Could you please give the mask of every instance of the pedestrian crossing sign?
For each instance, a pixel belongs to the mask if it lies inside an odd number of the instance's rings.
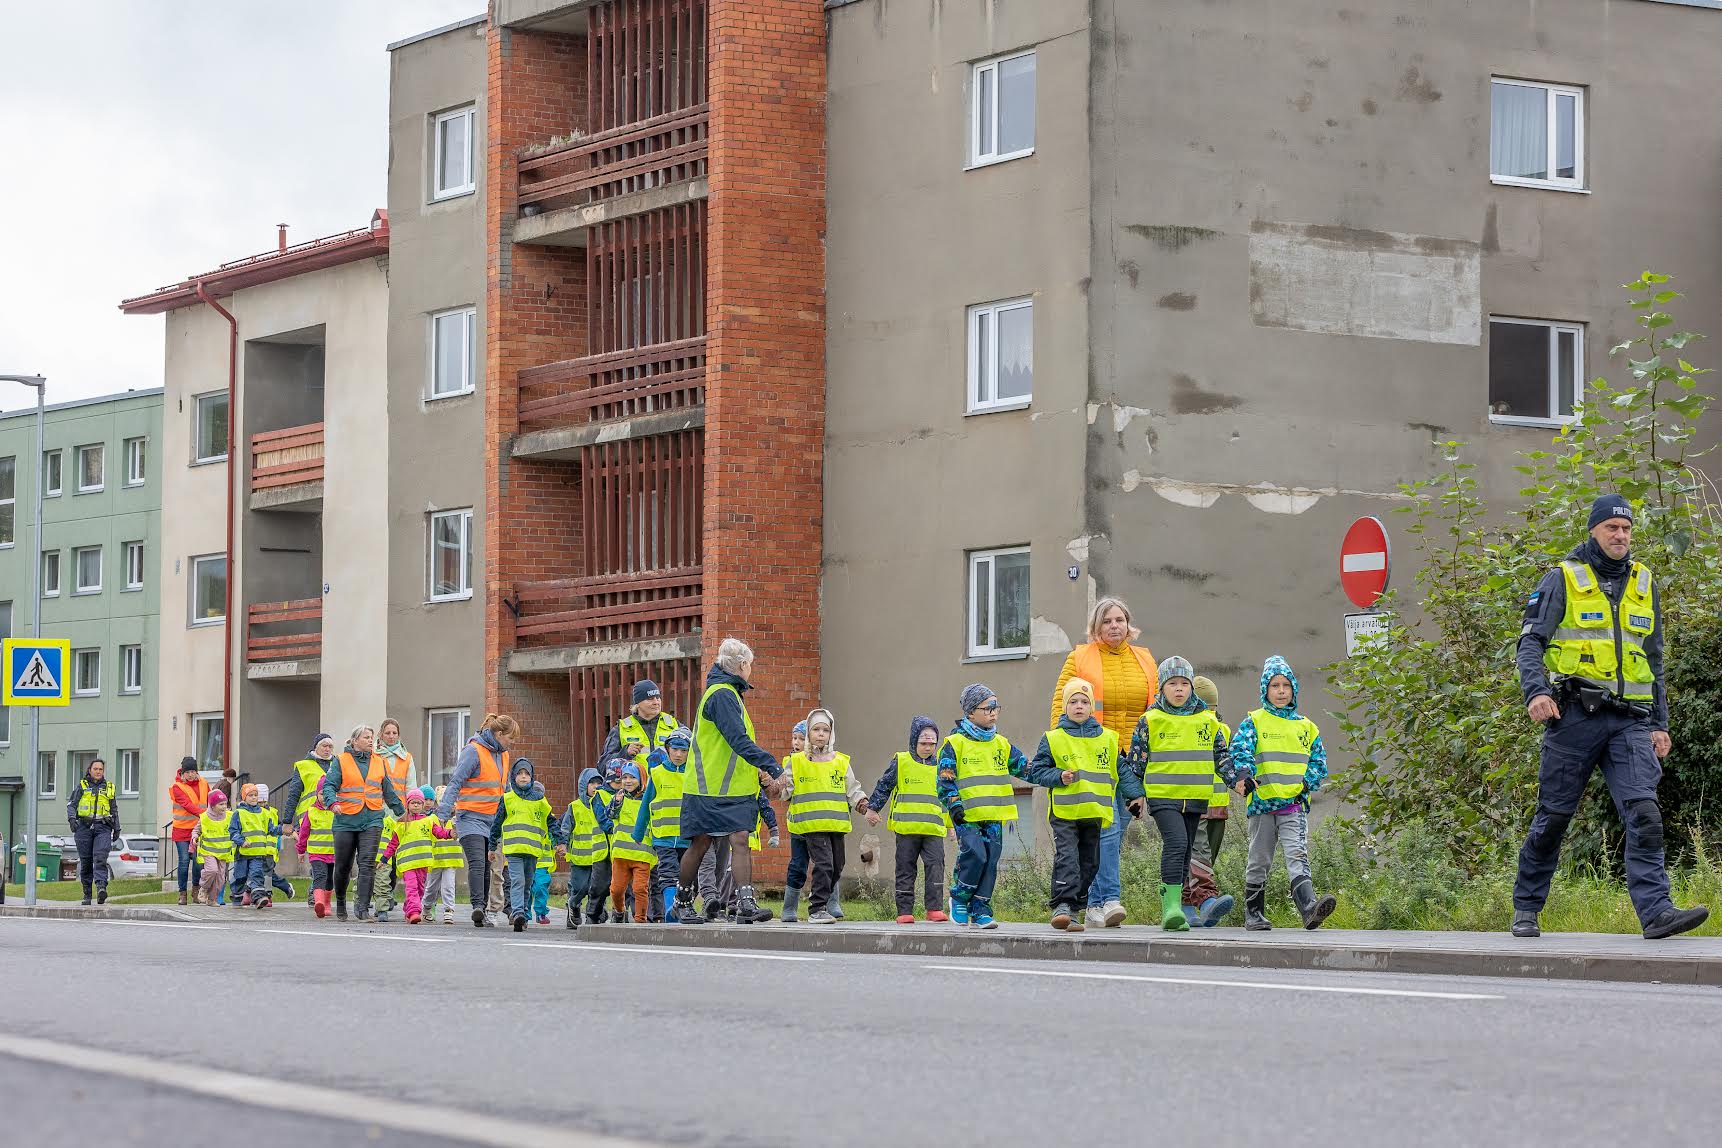
[[[0,663],[4,668],[2,701],[7,706],[65,707],[70,704],[70,643],[66,640],[42,639],[6,639],[0,647]]]

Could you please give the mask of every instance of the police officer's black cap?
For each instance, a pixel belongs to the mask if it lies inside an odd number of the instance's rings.
[[[1594,500],[1586,530],[1593,529],[1601,523],[1618,518],[1623,519],[1629,523],[1633,523],[1633,514],[1629,503],[1625,498],[1617,494],[1605,494]]]

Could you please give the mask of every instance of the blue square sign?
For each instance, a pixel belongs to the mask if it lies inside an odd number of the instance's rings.
[[[8,706],[69,706],[71,693],[69,675],[70,645],[68,640],[42,639],[6,639],[0,648],[3,667],[3,703]]]

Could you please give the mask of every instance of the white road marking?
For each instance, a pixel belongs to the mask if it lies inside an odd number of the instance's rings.
[[[423,943],[456,943],[453,938],[421,937],[387,934],[357,933],[341,931],[275,929],[259,929],[254,932],[269,934],[374,939]]]
[[[344,1122],[504,1148],[646,1148],[643,1142],[517,1121],[503,1117],[437,1106],[383,1099],[352,1092],[237,1073],[226,1070],[0,1033],[0,1054],[85,1072],[92,1071],[250,1106]]]
[[[974,966],[924,965],[924,969],[944,971],[1132,982],[1207,987],[1244,988],[1275,991],[1329,993],[1397,997],[1448,1000],[1503,1000],[1504,995],[1408,990],[1213,979],[1182,978],[1136,975]]]
[[[792,962],[820,962],[825,958],[812,956],[710,950],[669,946],[652,946],[628,944],[607,945],[580,943],[562,943],[504,942],[510,946],[562,950],[580,950],[616,953],[650,953],[668,955],[694,955],[712,957]]]
[[[53,917],[30,917],[6,915],[0,917],[4,921],[89,924],[120,925],[139,927],[159,927],[189,929],[214,930],[221,931],[227,927],[221,925],[106,919],[92,917],[88,919]]]

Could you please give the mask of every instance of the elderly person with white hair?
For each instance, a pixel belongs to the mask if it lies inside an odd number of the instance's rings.
[[[690,843],[682,860],[674,914],[682,924],[704,924],[693,903],[700,863],[717,838],[730,839],[733,880],[737,890],[735,921],[751,924],[759,914],[751,879],[751,855],[747,841],[760,816],[758,802],[764,778],[767,796],[780,797],[783,768],[772,754],[759,746],[742,696],[750,689],[755,655],[745,643],[733,637],[723,639],[695,715],[693,755],[687,767],[680,811],[680,833]]]
[[[1133,644],[1142,632],[1133,625],[1130,609],[1119,597],[1100,598],[1089,613],[1088,642],[1075,648],[1067,657],[1053,691],[1049,727],[1054,729],[1063,713],[1063,689],[1070,680],[1079,679],[1093,685],[1094,718],[1118,735],[1120,746],[1129,746],[1139,720],[1158,694],[1157,664],[1147,646]],[[1120,858],[1123,834],[1130,818],[1120,791],[1116,795],[1114,819],[1101,833],[1099,868],[1088,894],[1087,926],[1119,927],[1127,917],[1121,902]]]
[[[358,881],[354,899],[356,920],[370,920],[376,856],[384,819],[384,804],[399,818],[405,815],[404,807],[389,777],[384,756],[375,752],[375,730],[363,724],[353,730],[345,748],[331,761],[320,790],[321,800],[335,812],[332,827],[335,842],[334,885],[336,919],[344,920],[348,918],[347,893],[355,859],[358,867]]]

